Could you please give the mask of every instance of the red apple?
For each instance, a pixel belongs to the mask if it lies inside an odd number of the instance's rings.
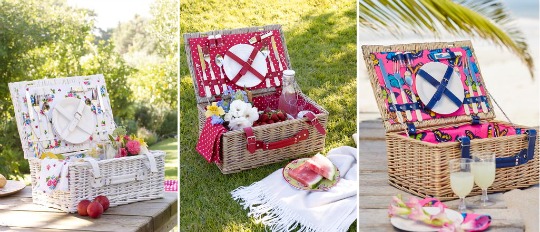
[[[88,216],[88,214],[87,210],[88,206],[91,202],[92,201],[86,200],[82,200],[78,205],[77,207],[77,211],[80,216]]]
[[[103,207],[104,212],[105,211],[109,208],[110,204],[109,199],[105,196],[102,195],[98,196],[93,200],[99,202]]]
[[[103,211],[103,207],[99,202],[95,201],[94,201],[89,204],[87,209],[88,215],[92,218],[98,218],[102,215],[104,210]]]

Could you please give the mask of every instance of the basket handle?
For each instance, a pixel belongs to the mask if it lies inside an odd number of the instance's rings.
[[[137,173],[133,173],[108,177],[102,177],[100,171],[98,163],[95,159],[91,158],[84,158],[92,166],[93,181],[91,181],[91,186],[94,187],[102,187],[102,186],[118,184],[132,182],[138,180],[144,180],[149,173],[146,170],[142,171],[138,171]],[[149,163],[150,164],[146,166],[150,169],[151,174],[152,173],[158,172],[154,154],[149,152],[144,154],[148,159]]]
[[[257,140],[251,127],[248,127],[243,129],[245,133],[247,141],[247,149],[250,153],[254,153],[258,149],[269,150],[283,148],[297,143],[301,141],[306,140],[309,136],[309,129],[304,129],[300,131],[293,136],[279,141],[268,143],[263,142],[265,141]],[[308,112],[303,116],[308,118],[307,124],[315,127],[320,134],[325,135],[326,133],[325,129],[319,122],[316,116],[312,112]]]
[[[513,156],[507,157],[502,157],[496,158],[496,168],[502,168],[513,167],[525,164],[530,160],[534,159],[534,153],[536,144],[537,134],[536,129],[530,129],[525,133],[527,134],[528,144],[527,148],[522,149],[519,153]],[[461,158],[471,158],[470,151],[470,138],[466,137],[461,137],[457,140],[461,143]]]

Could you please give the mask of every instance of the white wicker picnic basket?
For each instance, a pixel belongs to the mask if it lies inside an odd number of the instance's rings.
[[[61,138],[56,131],[52,130],[53,124],[48,116],[44,127],[36,118],[37,110],[33,107],[31,99],[38,95],[48,100],[51,111],[54,110],[55,104],[68,97],[73,97],[92,105],[99,102],[100,107],[96,110],[97,104],[92,108],[97,121],[95,130],[91,136],[93,141],[106,142],[109,135],[115,128],[110,102],[103,75],[86,76],[29,81],[25,82],[9,83],[9,87],[14,107],[16,120],[25,158],[29,160],[32,186],[32,197],[34,203],[58,209],[67,212],[76,212],[78,203],[85,199],[93,200],[96,196],[101,195],[108,197],[111,207],[114,206],[163,197],[164,189],[164,163],[165,153],[161,151],[152,151],[148,154],[101,160],[86,159],[81,162],[70,162],[68,172],[68,191],[56,190],[46,194],[36,188],[41,170],[41,162],[40,155],[44,152],[51,152],[55,154],[61,154],[66,157],[83,153],[91,147],[91,139],[79,144],[72,144]],[[94,96],[99,89],[99,97]],[[52,133],[45,132],[45,130],[52,131]],[[40,114],[42,118],[46,114]]]

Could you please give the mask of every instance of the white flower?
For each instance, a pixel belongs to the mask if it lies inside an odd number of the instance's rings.
[[[224,116],[224,120],[226,121],[230,121],[234,118],[233,117],[232,113],[226,113]]]
[[[255,107],[250,107],[245,109],[242,116],[248,119],[251,123],[255,122],[259,118],[258,109]]]
[[[237,130],[242,129],[248,127],[249,127],[253,124],[247,118],[243,117],[238,117],[240,118],[235,118],[230,121],[229,124],[229,128],[232,130]]]
[[[230,105],[229,113],[231,113],[234,117],[238,117],[242,115],[243,115],[244,110],[249,106],[243,101],[241,100],[234,100]]]

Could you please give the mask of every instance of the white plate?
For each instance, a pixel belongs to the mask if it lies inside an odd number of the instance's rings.
[[[423,78],[417,74],[415,83],[416,85],[416,89],[421,100],[426,106],[432,97],[436,91],[436,88]],[[438,62],[429,62],[420,68],[429,74],[438,81],[441,82],[448,67],[448,66],[442,63]],[[443,94],[441,98],[434,106],[431,110],[439,114],[450,114],[458,110],[460,106],[456,106],[447,96]],[[456,96],[462,103],[464,98],[464,87],[460,77],[454,70],[454,72],[446,88]]]
[[[25,188],[26,184],[23,181],[7,180],[7,184],[2,188],[0,188],[0,196],[5,196],[13,194]]]
[[[242,66],[235,61],[229,56],[225,55],[223,64],[223,68],[228,79],[232,80],[238,73],[241,70]],[[237,44],[229,49],[229,51],[237,56],[242,60],[246,61],[249,57],[254,48],[253,46],[245,44]],[[253,87],[263,82],[253,74],[248,71],[245,75],[238,79],[238,80],[235,84],[241,87]],[[259,72],[262,76],[266,76],[267,72],[267,66],[265,58],[263,54],[259,50],[252,64],[252,67]]]
[[[69,132],[67,129],[69,126],[74,116],[78,106],[81,99],[73,98],[74,97],[69,97],[64,99],[55,106],[52,113],[52,118],[53,126],[58,135],[64,140],[70,143],[75,144],[79,144],[87,141],[96,129],[96,121],[94,114],[89,106],[85,104],[79,122],[73,131]],[[59,112],[58,107],[62,107],[69,117]]]
[[[437,231],[440,229],[438,228],[429,226],[421,222],[414,221],[410,219],[399,216],[390,217],[390,221],[393,226],[399,229],[407,231],[416,231],[420,232]],[[446,208],[445,212],[448,218],[454,222],[458,222],[460,224],[463,220],[463,216],[459,212]],[[432,215],[436,215],[439,211],[439,207],[422,207],[426,212]]]

